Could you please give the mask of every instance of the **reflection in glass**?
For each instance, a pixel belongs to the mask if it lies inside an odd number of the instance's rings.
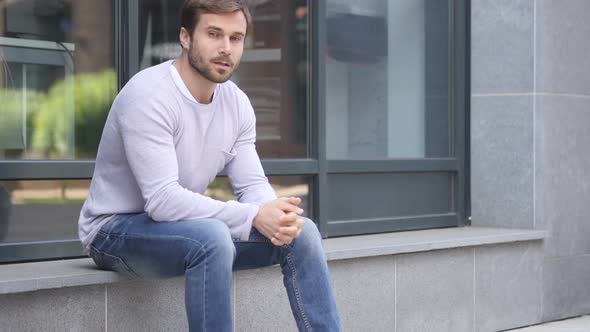
[[[77,1],[68,0],[57,1],[16,0],[0,2],[0,48],[0,61],[2,68],[0,79],[0,159],[91,159],[95,157],[102,130],[108,111],[116,93],[114,26],[114,1],[97,0]]]
[[[90,182],[89,180],[60,180],[56,181],[8,181],[0,182],[0,243],[7,243],[56,240],[78,240],[78,229],[77,222],[81,207],[87,195]]]
[[[240,66],[231,79],[249,96],[257,116],[257,150],[262,158],[303,158],[308,156],[307,145],[307,88],[308,76],[307,53],[308,14],[307,0],[247,0],[253,19],[245,44],[245,49]],[[140,44],[140,65],[142,69],[176,57],[182,52],[178,40],[179,13],[182,1],[141,0],[139,4]]]
[[[270,176],[268,178],[271,185],[275,191],[278,197],[288,197],[293,196],[300,197],[302,201],[300,207],[305,210],[304,215],[309,217],[310,215],[311,202],[310,191],[311,180],[309,177],[297,176]],[[209,186],[206,190],[205,195],[222,201],[235,200],[236,198],[231,187],[228,177],[217,177]]]
[[[449,157],[451,153],[451,117],[449,79],[449,24],[450,0],[371,0],[365,1],[327,0],[325,69],[326,79],[325,93],[327,125],[326,130],[328,159],[372,159]]]

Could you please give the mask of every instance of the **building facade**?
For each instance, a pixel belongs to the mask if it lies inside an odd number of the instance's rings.
[[[590,313],[590,263],[590,205],[585,203],[590,195],[590,157],[583,151],[590,139],[583,120],[590,117],[590,62],[587,58],[590,3],[584,0],[430,0],[312,1],[250,0],[253,21],[242,63],[233,80],[249,95],[257,115],[257,147],[270,181],[280,195],[299,195],[323,235],[343,324],[348,331],[498,331]],[[124,280],[111,273],[93,270],[77,242],[77,214],[86,195],[104,119],[116,93],[137,71],[179,55],[177,16],[181,1],[21,1],[0,2],[0,52],[3,64],[0,116],[0,264],[0,319],[14,330],[186,330],[183,312],[183,280],[152,281]],[[271,313],[295,330],[276,267],[235,273],[235,330],[273,330],[265,318]],[[205,194],[224,200],[233,198],[227,179],[219,176]]]

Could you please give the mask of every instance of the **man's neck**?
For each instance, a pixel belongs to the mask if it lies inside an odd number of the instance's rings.
[[[183,51],[183,54],[174,61],[173,64],[177,70],[181,78],[191,94],[195,99],[197,101],[202,104],[209,104],[212,100],[214,91],[217,85],[217,84],[206,79],[189,64],[187,56]]]

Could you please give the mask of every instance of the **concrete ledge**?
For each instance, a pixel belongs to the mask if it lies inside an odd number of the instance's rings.
[[[435,229],[347,237],[328,239],[324,241],[324,246],[328,260],[335,260],[416,252],[463,247],[536,240],[544,239],[547,235],[547,231],[468,227]],[[30,263],[0,265],[0,294],[6,294],[65,287],[112,283],[130,280],[114,272],[98,270],[91,259],[87,258],[77,259]]]
[[[541,240],[547,237],[547,231],[539,230],[532,230],[474,227],[461,227],[400,232],[328,239],[324,241],[324,247],[328,260],[346,259],[373,256],[388,255],[465,247],[535,240]]]

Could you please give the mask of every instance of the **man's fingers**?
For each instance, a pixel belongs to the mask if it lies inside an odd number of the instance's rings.
[[[292,242],[293,238],[285,234],[281,233],[276,233],[273,238],[273,239],[277,239],[280,243],[285,244],[289,244]]]
[[[300,215],[305,211],[296,205],[290,203],[286,201],[281,201],[279,204],[279,209],[280,209],[286,213],[292,212]]]
[[[299,218],[297,218],[294,224],[294,226],[298,227],[300,231],[301,228],[302,230],[302,228],[305,223],[305,221],[303,219]]]
[[[282,226],[291,226],[291,225],[296,223],[298,215],[292,212],[290,212],[280,217],[279,221]]]
[[[273,238],[272,236],[271,241],[274,244],[272,245],[279,246],[283,246],[285,243],[281,241],[274,237]]]
[[[301,203],[301,198],[297,197],[281,197],[280,200],[287,202],[291,204],[298,205]]]
[[[298,227],[294,226],[290,226],[288,227],[280,227],[279,229],[279,233],[282,234],[287,235],[292,238],[296,237],[300,229]]]

